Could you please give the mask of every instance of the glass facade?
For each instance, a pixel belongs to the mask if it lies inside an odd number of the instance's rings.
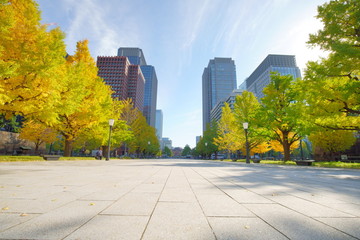
[[[215,107],[217,103],[221,101],[229,95],[236,87],[236,67],[234,61],[230,58],[215,58],[209,61],[208,67],[205,68],[203,74],[202,78],[203,92],[203,131],[205,131],[207,124],[210,123],[210,114],[211,110]]]
[[[263,61],[255,70],[246,80],[247,91],[253,92],[255,96],[259,99],[264,98],[263,90],[270,82],[270,77],[272,72],[277,72],[283,75],[291,75],[295,78],[301,78],[300,69],[296,65],[295,56],[291,55],[268,55]]]

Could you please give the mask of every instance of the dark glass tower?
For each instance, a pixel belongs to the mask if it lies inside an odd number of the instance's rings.
[[[281,75],[291,75],[295,78],[301,78],[300,69],[297,67],[295,57],[294,55],[277,55],[269,54],[262,62],[246,80],[247,91],[253,92],[255,96],[259,99],[264,98],[263,90],[270,82],[271,72],[277,72]]]
[[[203,131],[205,131],[208,123],[210,123],[210,114],[211,110],[215,107],[218,102],[229,96],[229,95],[236,87],[236,68],[234,60],[230,58],[215,58],[209,61],[208,67],[205,68],[202,76],[203,106]]]

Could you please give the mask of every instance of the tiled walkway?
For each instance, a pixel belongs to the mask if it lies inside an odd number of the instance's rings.
[[[170,160],[122,160],[100,161],[69,161],[0,163],[0,239],[149,239],[153,240],[164,239],[328,239],[360,239],[360,170],[323,169],[295,166],[270,166],[251,164],[169,159]]]

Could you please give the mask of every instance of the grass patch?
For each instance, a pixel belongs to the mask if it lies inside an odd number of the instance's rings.
[[[283,165],[296,165],[296,163],[292,161],[282,161],[266,160],[261,160],[260,164],[268,164]]]
[[[3,155],[1,156],[0,157],[0,162],[5,162],[22,161],[45,161],[42,157],[38,156],[11,156]]]
[[[356,169],[360,169],[360,163],[354,163],[336,162],[315,162],[314,161],[313,166],[318,167],[336,168],[345,168]]]
[[[0,162],[17,162],[36,161],[47,161],[42,158],[44,157],[39,156],[15,156],[1,155],[0,158]],[[60,156],[59,161],[72,161],[91,160],[96,160],[95,157],[61,157]],[[119,160],[119,158],[111,158],[111,160]],[[107,157],[103,157],[103,162],[106,158]]]

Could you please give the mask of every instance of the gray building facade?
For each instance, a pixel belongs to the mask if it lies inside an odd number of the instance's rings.
[[[156,120],[155,122],[156,134],[159,140],[162,140],[163,132],[163,114],[162,110],[158,109],[156,111]]]
[[[213,121],[217,122],[221,119],[222,115],[222,108],[224,107],[225,103],[225,102],[229,104],[230,109],[234,110],[234,106],[236,98],[237,95],[241,95],[243,92],[243,90],[239,89],[234,89],[231,94],[229,94],[227,98],[223,99],[223,100],[218,102],[216,106],[212,109],[210,113],[210,117],[211,121]]]
[[[216,105],[217,103],[221,101],[229,95],[233,90],[237,88],[236,75],[236,68],[234,60],[230,58],[215,58],[210,60],[208,66],[204,70],[202,77],[202,87],[203,109],[203,131],[205,131],[207,126],[211,121],[210,115],[211,111]]]
[[[295,78],[301,78],[300,69],[297,67],[295,57],[294,55],[279,55],[269,54],[255,70],[246,80],[246,85],[247,91],[253,92],[255,96],[259,99],[264,98],[263,90],[270,82],[271,72],[277,72],[281,75],[291,75]]]

